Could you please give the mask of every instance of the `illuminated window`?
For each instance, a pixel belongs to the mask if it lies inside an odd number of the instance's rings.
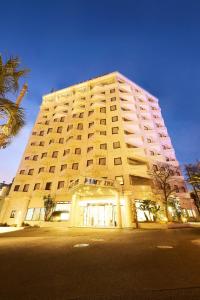
[[[52,132],[53,130],[53,128],[48,128],[47,133],[48,134]]]
[[[65,188],[64,187],[64,181],[59,181],[58,184],[57,189]]]
[[[58,156],[58,151],[54,151],[52,154],[52,156],[53,158],[57,158]]]
[[[87,166],[89,166],[93,164],[93,160],[91,159],[92,160],[87,160]]]
[[[32,220],[33,215],[34,211],[34,208],[29,208],[27,211],[27,213],[25,219],[25,220],[29,221]]]
[[[40,167],[38,171],[38,173],[44,172],[44,167]]]
[[[89,152],[93,150],[93,147],[88,147],[87,150],[87,152]]]
[[[121,185],[124,185],[124,180],[123,176],[115,176],[115,180]]]
[[[57,129],[57,133],[62,133],[62,127],[58,127]]]
[[[118,134],[119,128],[120,127],[112,127],[112,134]]]
[[[79,123],[77,127],[77,129],[82,130],[83,128],[83,124],[81,123]]]
[[[118,121],[118,116],[113,116],[112,118],[112,122],[114,122]]]
[[[114,165],[121,165],[122,164],[122,160],[121,157],[117,157],[119,158],[114,158]]]
[[[99,158],[99,165],[106,165],[106,158],[104,156],[103,158]]]
[[[100,149],[107,149],[107,144],[105,142],[104,144],[100,144]]]
[[[76,163],[73,163],[72,165],[72,169],[77,170],[78,170],[78,165],[80,164]]]
[[[81,154],[81,148],[76,148],[75,150],[75,154]]]
[[[45,188],[45,190],[51,190],[52,184],[52,182],[47,182]]]
[[[115,149],[120,148],[120,142],[118,140],[117,142],[113,142],[113,148]]]
[[[110,111],[115,111],[117,109],[116,106],[117,105],[113,105],[111,106],[110,107]]]
[[[50,173],[54,173],[55,171],[55,166],[50,166],[49,171]]]
[[[62,171],[66,169],[67,169],[67,164],[63,164],[65,165],[61,165],[61,169],[60,170]]]
[[[47,157],[47,152],[43,153],[42,152],[41,158]]]
[[[20,185],[15,185],[14,190],[15,191],[19,191]]]
[[[64,149],[63,156],[64,156],[70,153],[70,149],[66,149],[65,151]]]
[[[101,109],[100,107],[100,112],[102,113],[106,113],[106,107],[102,107]]]
[[[106,119],[101,119],[100,122],[101,125],[106,125]]]
[[[39,190],[40,188],[40,183],[36,183],[34,186],[34,190]]]
[[[23,192],[28,192],[29,186],[29,184],[25,184],[23,188]]]
[[[90,128],[94,125],[94,122],[90,122],[88,125],[89,129]]]
[[[34,169],[29,169],[28,174],[29,175],[33,175],[34,171]]]
[[[100,135],[106,135],[106,131],[100,131]]]

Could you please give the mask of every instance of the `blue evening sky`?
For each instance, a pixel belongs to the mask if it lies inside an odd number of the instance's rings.
[[[81,81],[109,72],[117,70],[137,83],[159,98],[164,118],[179,160],[181,164],[199,159],[200,137],[199,115],[200,111],[200,1],[168,0],[126,0],[122,1],[114,0],[105,0],[97,1],[93,0],[65,1],[26,0],[6,1],[0,0],[1,18],[0,52],[5,56],[18,54],[21,58],[23,65],[32,69],[26,80],[29,85],[29,91],[23,102],[27,116],[27,125],[21,133],[6,150],[0,150],[0,181],[5,180],[9,181],[14,177],[27,141],[29,133],[37,115],[43,94],[49,93],[52,88],[60,89]]]

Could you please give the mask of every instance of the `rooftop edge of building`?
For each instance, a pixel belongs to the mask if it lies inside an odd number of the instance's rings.
[[[49,97],[58,94],[62,93],[68,90],[69,89],[77,87],[81,88],[83,85],[88,83],[98,81],[99,79],[103,80],[104,78],[106,79],[107,77],[116,76],[120,77],[125,80],[129,82],[131,84],[145,92],[148,96],[153,98],[157,100],[159,99],[153,95],[143,88],[125,76],[118,71],[112,71],[114,72],[107,73],[88,79],[84,81],[79,82],[62,89],[57,90],[47,94],[43,95],[43,98]]]

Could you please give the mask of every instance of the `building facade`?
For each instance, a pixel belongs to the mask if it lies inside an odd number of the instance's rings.
[[[42,104],[11,189],[0,218],[9,224],[20,224],[24,222],[32,224],[44,222],[44,197],[49,195],[56,203],[51,220],[65,221],[66,226],[89,227],[134,227],[137,205],[141,200],[148,199],[159,201],[153,192],[151,179],[148,170],[156,161],[178,166],[173,147],[162,117],[157,98],[153,96],[118,72],[113,72],[44,96]],[[195,217],[195,207],[186,190],[182,175],[178,174],[176,183],[178,187],[177,194],[181,206],[191,217]],[[138,216],[142,222],[144,217],[142,212],[138,208]]]

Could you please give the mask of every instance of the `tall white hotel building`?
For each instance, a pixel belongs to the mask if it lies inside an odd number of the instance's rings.
[[[63,221],[64,226],[75,227],[134,227],[135,223],[136,204],[145,199],[159,201],[153,192],[151,179],[148,172],[148,168],[157,162],[164,162],[178,167],[178,162],[161,114],[158,99],[118,72],[114,72],[69,87],[44,96],[42,104],[15,178],[1,214],[1,222],[19,225],[23,222],[34,224],[42,224],[44,219],[44,196],[50,195],[56,202],[54,210],[54,221]],[[195,207],[187,192],[182,174],[178,174],[176,181],[177,196],[180,202],[181,207],[190,218],[195,217],[196,212]],[[138,209],[138,219],[144,221],[143,212]]]

